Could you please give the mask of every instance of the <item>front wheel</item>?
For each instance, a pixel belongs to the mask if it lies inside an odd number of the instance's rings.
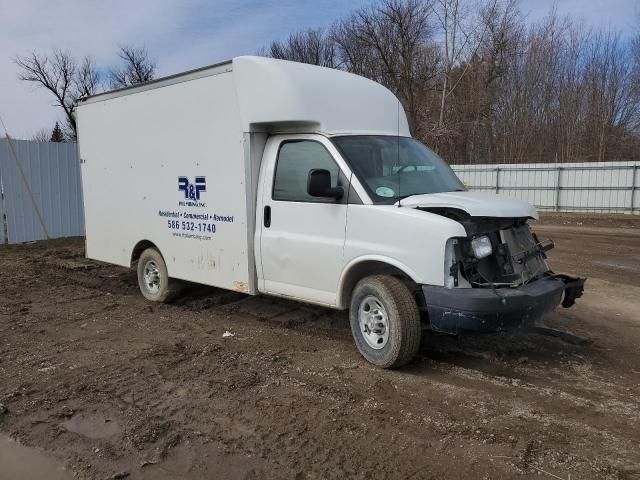
[[[169,278],[167,268],[163,258],[159,251],[154,248],[149,248],[143,251],[138,261],[137,272],[139,288],[143,296],[149,300],[159,302],[170,302],[179,292],[179,281]]]
[[[358,350],[371,363],[383,368],[395,368],[403,366],[412,360],[418,351],[420,343],[421,331],[420,317],[417,305],[408,287],[397,278],[387,275],[375,275],[362,279],[356,286],[352,296],[350,308],[350,321],[352,333]]]

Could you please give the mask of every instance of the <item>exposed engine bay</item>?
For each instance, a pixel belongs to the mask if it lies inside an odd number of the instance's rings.
[[[560,304],[566,308],[571,307],[584,291],[585,278],[552,272],[547,262],[547,252],[554,246],[552,241],[540,241],[530,228],[528,221],[533,215],[512,212],[519,216],[494,217],[473,215],[460,208],[423,205],[418,209],[455,220],[464,227],[466,236],[449,239],[445,247],[444,282],[443,286],[423,285],[422,289],[430,329],[440,332],[457,334],[463,332],[488,332],[530,327]]]
[[[515,221],[513,225],[499,230],[486,233],[482,236],[488,238],[491,246],[489,255],[482,258],[477,258],[472,247],[474,240],[481,237],[474,237],[460,240],[456,246],[455,259],[452,268],[455,283],[456,273],[465,280],[473,287],[498,287],[505,286],[516,287],[527,283],[550,271],[546,258],[546,252],[554,246],[552,241],[540,242],[535,233],[531,232],[528,224]]]
[[[541,241],[531,230],[525,218],[472,217],[462,210],[447,208],[430,208],[424,210],[454,219],[463,225],[467,234],[467,238],[454,239],[448,247],[447,256],[447,263],[449,270],[450,287],[487,287],[491,288],[510,287],[519,287],[543,276],[553,275],[548,265],[546,253],[555,246],[551,240]]]

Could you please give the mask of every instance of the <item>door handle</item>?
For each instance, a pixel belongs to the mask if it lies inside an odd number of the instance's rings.
[[[267,206],[264,207],[264,212],[263,216],[264,226],[268,228],[270,227],[271,223],[271,207],[267,205]]]

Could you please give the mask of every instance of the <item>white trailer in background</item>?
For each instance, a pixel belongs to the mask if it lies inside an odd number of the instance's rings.
[[[537,215],[531,205],[501,197],[468,193],[449,167],[432,152],[411,137],[404,112],[396,97],[383,86],[361,77],[331,69],[257,57],[239,57],[232,61],[83,99],[77,109],[88,257],[128,267],[137,264],[141,291],[150,300],[170,300],[180,279],[253,294],[273,294],[350,311],[353,334],[360,352],[371,362],[385,367],[404,365],[418,350],[422,322],[442,331],[504,328],[533,320],[556,306],[564,295],[572,300],[581,291],[582,281],[553,275],[545,263],[544,247],[531,234],[525,221]],[[504,293],[496,298],[496,287]]]

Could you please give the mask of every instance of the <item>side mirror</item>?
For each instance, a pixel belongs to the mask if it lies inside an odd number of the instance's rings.
[[[344,195],[344,191],[342,187],[331,187],[331,176],[329,171],[325,169],[313,169],[308,172],[307,192],[310,196],[339,199]]]

